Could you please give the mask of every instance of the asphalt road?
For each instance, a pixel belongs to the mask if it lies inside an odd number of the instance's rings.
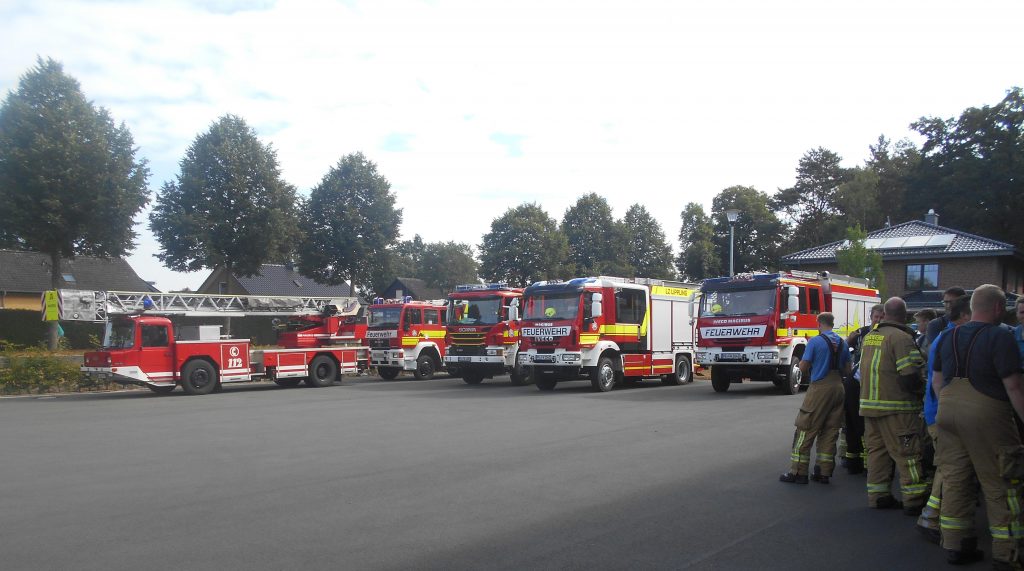
[[[602,394],[590,392],[589,383],[561,383],[552,394],[509,384],[507,377],[469,386],[456,379],[383,381],[363,376],[332,387],[283,389],[271,384],[240,385],[209,396],[152,395],[148,391],[0,399],[0,569],[944,569],[943,551],[921,539],[902,512],[868,510],[862,477],[839,474],[830,486],[781,484],[776,477],[787,468],[792,422],[803,396],[779,396],[770,384],[734,385],[727,394],[715,394],[706,380],[674,388],[652,381]]]

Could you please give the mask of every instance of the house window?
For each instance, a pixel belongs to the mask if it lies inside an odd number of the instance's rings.
[[[911,264],[906,266],[906,272],[905,289],[910,290],[925,290],[938,288],[938,264]]]
[[[63,280],[68,283],[75,283],[76,281],[75,277],[70,273],[63,273],[62,276]]]

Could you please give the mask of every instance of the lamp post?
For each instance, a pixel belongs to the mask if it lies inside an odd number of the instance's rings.
[[[739,216],[739,210],[732,208],[725,211],[730,228],[730,254],[729,273],[730,277],[734,277],[734,228]]]

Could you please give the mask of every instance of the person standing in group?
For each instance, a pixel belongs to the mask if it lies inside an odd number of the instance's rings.
[[[926,330],[925,346],[929,348],[936,338],[946,327],[949,321],[948,316],[948,309],[955,299],[966,296],[966,291],[961,287],[955,286],[949,288],[943,292],[942,301],[945,310],[945,314],[930,321]]]
[[[933,389],[933,371],[935,367],[937,349],[948,332],[957,326],[967,323],[971,318],[969,297],[964,296],[956,300],[947,308],[949,323],[929,348],[927,363],[927,380],[924,401],[924,419],[928,433],[932,440],[934,446],[938,447],[938,428],[935,423],[938,409],[938,395]],[[940,525],[940,515],[943,483],[942,466],[936,462],[930,495],[917,522],[918,529],[928,539],[937,544],[941,542]]]
[[[790,470],[779,477],[781,482],[808,484],[808,470],[811,449],[817,439],[816,462],[813,479],[823,484],[829,484],[835,465],[835,453],[839,430],[842,425],[844,394],[842,376],[850,372],[850,356],[846,342],[832,331],[834,324],[834,314],[826,312],[817,316],[819,335],[810,339],[802,356],[799,365],[802,375],[811,381],[795,422],[796,429],[792,446]]]
[[[923,360],[914,342],[913,333],[906,325],[907,310],[904,300],[895,296],[884,303],[884,318],[875,329],[864,336],[860,368],[861,378],[860,411],[865,420],[865,440],[868,458],[867,488],[869,507],[881,509],[900,507],[900,503],[891,495],[891,482],[895,460],[899,467],[904,514],[918,516],[929,492],[922,461],[924,425],[921,417],[924,382],[922,376]]]
[[[925,353],[930,345],[925,345],[927,338],[927,328],[931,321],[937,318],[937,314],[934,310],[926,308],[915,313],[914,317],[917,327],[916,331],[917,335],[915,340],[921,353]],[[947,314],[947,322],[949,321],[948,317],[949,307],[947,304],[946,308]]]
[[[939,443],[938,454],[943,476],[943,494],[940,518],[943,544],[949,563],[960,564],[975,561],[983,557],[973,533],[977,492],[971,480],[976,474],[985,501],[992,541],[993,569],[1020,569],[1023,563],[1020,548],[1022,531],[1021,506],[1024,476],[1024,450],[1014,414],[1024,419],[1024,379],[1021,374],[1021,356],[1011,333],[998,325],[1005,309],[1005,293],[995,285],[986,284],[974,290],[971,300],[972,320],[944,336],[938,348],[932,387],[940,395],[937,420]]]
[[[884,315],[883,305],[877,304],[870,308],[870,324],[857,329],[848,335],[847,342],[853,351],[852,362],[853,374],[845,375],[843,380],[844,390],[844,408],[845,412],[844,431],[846,447],[842,461],[849,474],[859,474],[863,472],[865,460],[863,436],[864,432],[864,420],[860,413],[860,374],[859,367],[863,337],[880,323]]]
[[[1022,362],[1024,362],[1024,296],[1019,296],[1016,305],[1016,315],[1018,324],[1014,329],[1014,336],[1017,343]]]

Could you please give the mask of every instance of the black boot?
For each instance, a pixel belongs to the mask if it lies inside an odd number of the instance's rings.
[[[862,460],[859,458],[851,458],[846,460],[845,467],[849,475],[853,475],[863,473],[864,469]]]
[[[966,538],[961,541],[961,550],[946,550],[947,558],[947,563],[954,565],[965,565],[979,561],[984,558],[984,553],[977,548],[977,538]]]
[[[897,501],[893,496],[883,496],[876,501],[875,509],[900,509],[903,507],[901,502]]]
[[[779,476],[779,482],[789,483],[804,484],[808,484],[809,480],[807,475],[799,475],[788,472]]]

